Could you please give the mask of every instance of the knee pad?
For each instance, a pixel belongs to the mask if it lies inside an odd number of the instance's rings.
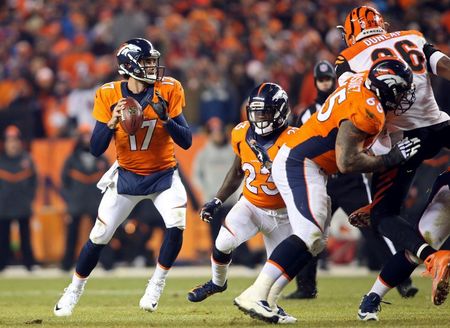
[[[102,245],[104,245],[108,244],[114,232],[108,232],[108,228],[106,224],[98,218],[97,218],[93,227],[90,233],[89,239],[95,244]]]
[[[180,230],[185,230],[186,226],[186,208],[174,208],[170,210],[170,219],[167,219],[163,217],[167,228],[177,228]]]
[[[239,242],[235,236],[228,230],[222,226],[217,237],[215,242],[215,246],[220,252],[228,254],[230,253],[239,246]]]

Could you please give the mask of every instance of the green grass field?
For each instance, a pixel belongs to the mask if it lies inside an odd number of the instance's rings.
[[[165,291],[160,301],[158,311],[154,313],[148,313],[138,309],[138,303],[145,287],[145,278],[94,278],[89,281],[85,292],[73,315],[68,318],[53,317],[52,308],[68,281],[67,279],[20,279],[0,278],[0,327],[144,327],[236,327],[267,326],[268,324],[251,319],[240,312],[232,303],[234,297],[247,287],[252,280],[248,278],[231,278],[227,291],[212,297],[201,303],[194,304],[187,301],[186,294],[189,289],[199,283],[204,282],[204,278],[195,279],[189,278],[169,278]],[[415,277],[413,282],[421,289],[415,298],[407,300],[401,299],[396,291],[392,291],[386,298],[393,305],[384,305],[380,317],[381,321],[364,323],[356,320],[356,313],[362,294],[371,286],[374,276],[353,278],[339,278],[321,277],[319,281],[319,297],[313,301],[281,300],[280,304],[290,313],[300,319],[295,326],[310,327],[360,327],[364,326],[403,327],[450,327],[450,307],[449,303],[437,308],[430,303],[430,279]],[[289,286],[287,293],[295,287]]]

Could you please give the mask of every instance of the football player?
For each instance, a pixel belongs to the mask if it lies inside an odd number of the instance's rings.
[[[436,249],[442,248],[450,242],[450,221],[448,215],[450,212],[450,166],[446,172],[442,173],[435,181],[425,209],[417,226],[422,238],[430,245]],[[363,321],[378,320],[378,315],[382,298],[386,295],[389,290],[404,279],[407,274],[403,268],[404,262],[403,258],[409,254],[400,252],[390,259],[385,266],[369,292],[363,298],[358,311],[358,318]],[[433,301],[436,305],[440,305],[445,301],[448,291],[448,282],[442,280],[436,288],[439,292]],[[408,256],[415,269],[419,264],[418,260]],[[448,268],[440,265],[439,274]],[[389,285],[382,279],[388,279],[394,285]]]
[[[151,199],[164,220],[166,230],[156,268],[139,303],[141,308],[148,311],[156,311],[165,283],[166,277],[182,246],[182,238],[185,227],[186,203],[187,199],[185,190],[178,173],[174,150],[174,143],[187,150],[192,144],[192,135],[182,112],[185,103],[184,92],[180,83],[173,78],[164,76],[164,68],[159,65],[160,54],[147,39],[135,38],[124,43],[117,52],[119,71],[127,80],[106,83],[96,91],[93,113],[96,123],[91,140],[91,152],[96,156],[103,154],[113,137],[117,154],[117,161],[102,178],[98,184],[104,193],[98,211],[98,217],[87,241],[81,251],[72,281],[54,308],[54,315],[59,316],[70,316],[83,291],[88,278],[98,261],[102,249],[110,240],[118,226],[125,220],[137,203],[144,199]],[[144,121],[135,135],[128,135],[119,124],[126,97],[132,97],[140,103],[143,109]]]
[[[287,137],[295,132],[297,128],[289,127],[287,121],[290,110],[288,104],[288,95],[278,84],[265,82],[256,87],[251,93],[248,100],[247,111],[248,120],[237,125],[232,131],[232,145],[236,156],[233,164],[215,198],[206,203],[201,210],[200,216],[203,221],[209,222],[225,200],[235,192],[244,180],[243,195],[227,215],[216,239],[211,258],[212,272],[212,279],[202,285],[196,287],[188,293],[188,299],[193,302],[199,302],[216,293],[225,291],[227,287],[227,274],[233,252],[239,245],[253,237],[259,232],[263,234],[267,255],[271,254],[276,245],[289,236],[292,232],[287,215],[285,204],[272,179],[271,172],[271,165],[273,159],[282,145],[287,141]],[[279,293],[276,284],[272,289],[267,302],[277,315],[280,322],[289,323],[296,322],[295,318],[285,313],[277,304]]]
[[[348,73],[366,71],[374,61],[385,56],[395,56],[407,63],[413,73],[413,81],[416,87],[416,100],[408,111],[402,115],[397,115],[399,111],[388,113],[385,130],[373,148],[374,153],[381,154],[388,152],[392,144],[404,137],[420,139],[422,146],[411,160],[375,173],[372,179],[372,201],[370,219],[372,227],[391,240],[394,244],[410,253],[424,262],[433,279],[432,298],[435,304],[448,293],[448,287],[436,290],[437,286],[448,286],[449,269],[439,270],[441,266],[448,267],[450,260],[450,251],[437,251],[424,241],[416,229],[399,215],[401,206],[406,196],[417,168],[426,159],[432,158],[444,147],[450,148],[450,116],[439,109],[434,97],[429,75],[434,74],[450,80],[450,58],[427,42],[421,33],[416,30],[387,32],[383,17],[376,9],[364,5],[353,9],[346,17],[344,25],[340,27],[347,46],[336,59],[336,71],[340,82],[344,82]],[[404,255],[399,254],[397,260],[405,263],[397,270],[403,270],[382,277],[379,283],[391,286],[396,286],[395,275],[409,276],[417,265]]]
[[[331,199],[331,216],[340,208],[348,215],[357,209],[368,204],[371,199],[370,188],[367,177],[363,174],[359,173],[347,174],[341,174],[337,173],[329,177],[327,183],[327,192]],[[300,116],[296,126],[302,126],[313,114],[319,110],[328,97],[336,89],[336,74],[331,63],[325,60],[321,60],[314,66],[314,80],[317,91],[317,97],[314,103],[307,107]],[[313,258],[300,272],[295,278],[297,285],[297,290],[287,296],[288,299],[308,299],[315,298],[317,294],[317,285],[316,281],[318,260],[323,253],[318,256]],[[396,252],[394,245],[388,240],[376,233],[371,228],[365,227],[360,230],[367,244],[371,246],[376,259],[382,264]],[[404,297],[413,297],[419,290],[412,285],[411,279],[407,277],[404,282],[397,286],[399,293]]]
[[[385,123],[385,111],[407,111],[414,99],[414,87],[412,83],[412,72],[404,63],[391,56],[375,62],[369,72],[355,74],[347,80],[346,84],[336,89],[321,108],[301,127],[294,133],[290,134],[287,141],[279,150],[273,162],[272,175],[275,183],[287,207],[288,216],[294,233],[281,242],[273,251],[253,285],[234,300],[235,305],[245,313],[258,319],[274,323],[278,322],[278,316],[267,303],[269,293],[275,284],[284,279],[284,286],[315,256],[325,248],[330,218],[330,199],[326,190],[327,175],[338,173],[371,172],[395,166],[413,156],[420,146],[417,139],[405,139],[396,144],[389,153],[381,156],[373,156],[365,152],[382,130]]]

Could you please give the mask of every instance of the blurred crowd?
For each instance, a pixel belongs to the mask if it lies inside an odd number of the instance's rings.
[[[336,26],[343,22],[347,12],[361,1],[341,0],[269,0],[265,1],[247,0],[205,0],[139,1],[135,0],[73,1],[58,0],[48,1],[32,1],[19,0],[2,2],[0,9],[0,120],[2,129],[12,123],[18,125],[26,139],[63,137],[72,136],[78,125],[94,123],[90,115],[95,87],[118,78],[116,71],[115,51],[121,43],[133,37],[144,37],[152,41],[162,55],[162,64],[167,67],[166,73],[180,80],[185,87],[187,107],[184,113],[193,129],[203,126],[212,117],[219,117],[227,126],[239,122],[241,115],[241,106],[252,87],[265,80],[275,81],[288,91],[293,112],[299,112],[316,97],[311,69],[320,58],[332,61],[344,45]],[[367,3],[379,8],[392,30],[419,29],[429,40],[448,54],[450,47],[450,0],[377,0]],[[436,91],[440,105],[450,104],[448,93]],[[437,85],[438,90],[444,89],[445,85]]]

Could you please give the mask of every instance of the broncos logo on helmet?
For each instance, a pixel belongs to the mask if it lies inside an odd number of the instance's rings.
[[[396,114],[400,114],[405,112],[411,107],[415,100],[415,87],[413,81],[413,74],[410,68],[403,62],[395,57],[383,57],[376,61],[375,61],[370,69],[366,83],[367,87],[373,91],[377,96],[382,104],[384,109],[392,111]]]
[[[361,7],[354,8],[347,16],[343,25],[337,26],[338,29],[341,30],[343,38],[347,45],[350,46],[368,36],[379,34],[386,33],[385,24],[384,20],[380,13],[374,8],[367,6],[359,6]]]

